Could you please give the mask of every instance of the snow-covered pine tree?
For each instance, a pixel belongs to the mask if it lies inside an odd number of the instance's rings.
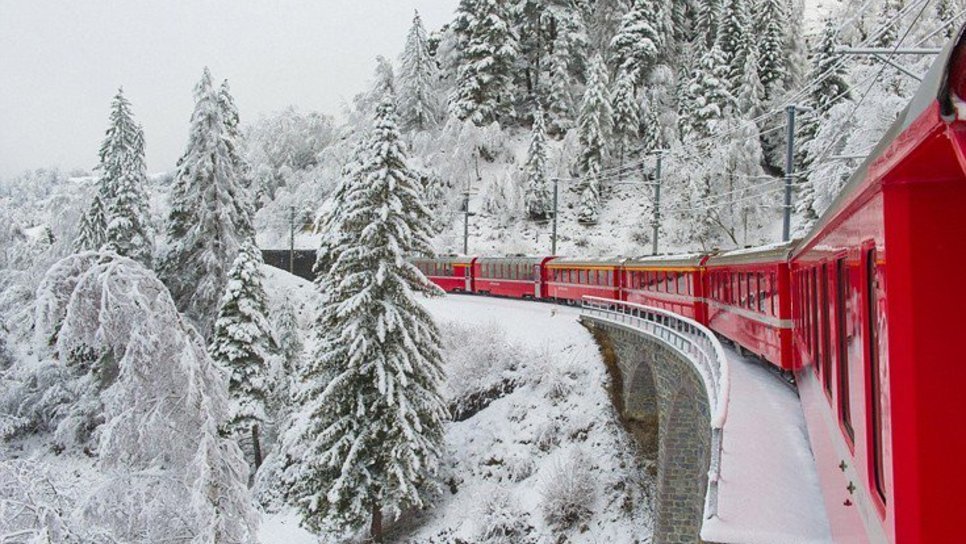
[[[269,358],[277,348],[274,343],[274,332],[267,317],[266,295],[263,286],[264,278],[260,268],[263,263],[260,251],[251,240],[242,243],[238,255],[229,271],[226,289],[215,323],[212,338],[208,348],[213,361],[226,370],[229,377],[229,416],[222,429],[243,443],[251,441],[253,468],[257,471],[262,461],[261,441],[259,437],[268,418],[267,406],[272,393]]]
[[[804,0],[790,0],[790,6],[789,15],[785,24],[786,34],[784,55],[786,71],[784,89],[799,89],[804,83],[808,67],[808,50],[804,35]]]
[[[123,89],[119,89],[112,101],[109,125],[99,151],[98,199],[93,202],[89,214],[98,214],[94,208],[99,204],[103,207],[104,220],[102,244],[107,244],[110,250],[150,266],[153,252],[153,234],[151,230],[147,201],[143,130],[134,121],[128,101],[123,94]],[[93,215],[82,228],[89,228],[94,224]],[[85,245],[86,249],[101,249],[90,245]]]
[[[666,51],[668,40],[663,34],[664,28],[661,18],[665,16],[665,8],[666,2],[650,0],[636,0],[630,11],[622,17],[619,28],[610,45],[616,70],[626,72],[632,75],[635,86],[646,82],[651,69]]]
[[[728,67],[728,78],[730,85],[729,89],[733,94],[737,94],[742,82],[747,56],[751,43],[751,28],[747,0],[724,0],[721,15],[721,20],[718,30],[717,43],[723,54]]]
[[[589,36],[594,54],[604,55],[617,32],[623,17],[631,8],[632,0],[595,0],[589,2],[585,1],[579,3],[584,11],[584,18],[587,22]]]
[[[581,106],[578,122],[578,133],[581,149],[578,159],[578,168],[582,175],[581,182],[577,188],[580,193],[580,208],[578,214],[578,221],[584,224],[595,224],[599,219],[601,191],[599,175],[603,168],[603,163],[608,154],[607,143],[612,133],[612,111],[608,94],[608,80],[607,69],[602,56],[597,54],[592,61],[587,74],[587,83]]]
[[[679,121],[683,137],[708,138],[711,134],[715,124],[735,109],[735,100],[729,89],[728,75],[728,65],[720,48],[716,43],[702,54],[692,72],[682,97]]]
[[[562,35],[558,35],[557,39],[553,43],[553,52],[550,60],[549,87],[546,99],[549,120],[547,130],[548,135],[560,139],[573,125],[574,113],[574,101],[572,92],[574,81],[570,71],[570,65],[571,61],[568,47]]]
[[[301,334],[297,316],[293,305],[289,299],[284,298],[278,308],[274,323],[275,341],[283,362],[281,370],[283,375],[279,377],[288,380],[297,373],[300,359],[304,345],[301,338]]]
[[[624,164],[626,155],[637,145],[639,139],[640,117],[640,105],[637,99],[635,91],[634,76],[625,70],[621,70],[617,76],[612,94],[613,128],[613,139],[618,155],[619,164]]]
[[[553,212],[552,194],[548,174],[548,159],[546,145],[546,132],[543,112],[538,108],[533,114],[533,125],[525,170],[526,176],[526,188],[524,198],[526,210],[529,218],[535,220],[544,220],[551,216]]]
[[[694,18],[694,34],[691,39],[692,43],[703,45],[702,49],[711,47],[717,39],[719,26],[723,9],[722,6],[722,0],[703,0],[697,3],[696,12]]]
[[[208,335],[227,281],[227,273],[238,252],[241,241],[253,235],[249,202],[235,158],[237,143],[231,140],[231,133],[225,119],[219,91],[213,87],[210,73],[207,68],[195,89],[195,103],[186,151],[179,161],[177,172],[171,192],[171,207],[166,227],[169,249],[161,264],[160,272],[178,307]]]
[[[330,290],[318,320],[319,346],[305,368],[299,401],[301,409],[284,443],[288,466],[284,474],[289,499],[299,508],[304,522],[309,528],[359,531],[369,522],[372,539],[381,542],[383,513],[396,517],[404,509],[424,506],[438,467],[446,409],[438,390],[442,377],[439,333],[431,317],[415,300],[416,293],[435,294],[440,291],[406,260],[408,256],[434,253],[429,240],[431,217],[420,198],[418,177],[407,167],[404,147],[396,125],[395,107],[388,97],[377,109],[375,126],[363,153],[363,165],[345,192],[345,208],[341,216],[341,228],[349,234],[323,284]]]
[[[875,18],[874,28],[879,29],[879,33],[874,42],[874,46],[885,48],[892,47],[898,37],[899,30],[901,23],[896,17],[900,7],[894,1],[888,0],[883,0],[879,7],[879,10]]]
[[[427,33],[417,10],[414,16],[413,22],[408,34],[401,58],[401,66],[398,77],[398,91],[401,124],[404,128],[414,130],[425,130],[436,125],[439,118],[440,103],[437,88],[440,77],[436,62],[429,50]]]
[[[229,86],[227,78],[222,83],[218,91],[218,99],[226,129],[226,136],[225,144],[229,147],[235,171],[238,173],[239,179],[238,183],[247,190],[252,186],[252,175],[250,166],[242,153],[242,136],[240,130],[240,116]]]
[[[105,242],[107,222],[106,213],[100,190],[95,189],[90,205],[82,217],[79,224],[77,237],[74,240],[73,247],[75,251],[86,251],[91,250],[95,251],[101,248]]]
[[[471,15],[460,20],[466,23],[465,37],[458,42],[458,70],[455,89],[450,97],[449,110],[452,115],[461,120],[469,120],[479,126],[506,119],[511,114],[512,96],[512,68],[517,49],[516,40],[510,24],[505,0],[468,0],[459,7]]]
[[[758,57],[758,77],[764,89],[763,99],[768,100],[780,95],[785,88],[786,68],[787,60],[785,56],[786,42],[786,32],[785,28],[788,4],[786,0],[762,0],[755,10],[756,41]]]
[[[765,90],[759,77],[758,49],[752,44],[749,48],[746,57],[745,65],[741,81],[736,98],[738,110],[746,119],[756,119],[763,111],[763,99]]]
[[[836,29],[832,20],[827,18],[820,42],[814,53],[813,62],[812,80],[818,82],[813,88],[811,97],[813,106],[819,114],[824,114],[837,102],[849,98],[849,86],[845,79],[845,68],[841,62],[841,57],[835,53],[836,43]]]
[[[941,25],[953,20],[957,13],[961,7],[961,0],[939,0],[935,7],[935,18]],[[952,38],[953,34],[956,30],[956,25],[952,24],[948,24],[941,34],[946,39]]]

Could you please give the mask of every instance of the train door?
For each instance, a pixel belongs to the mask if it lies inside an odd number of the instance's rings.
[[[534,296],[538,299],[542,298],[541,285],[541,267],[538,263],[532,266],[532,279],[534,283]]]
[[[464,267],[464,288],[466,292],[473,292],[472,275],[473,265],[471,264]]]

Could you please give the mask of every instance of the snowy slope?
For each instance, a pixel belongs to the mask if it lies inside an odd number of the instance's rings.
[[[650,498],[653,487],[647,464],[638,460],[636,447],[621,427],[608,397],[606,373],[591,335],[576,322],[576,310],[529,302],[451,296],[424,302],[439,322],[444,335],[448,377],[444,390],[453,407],[460,407],[463,421],[448,424],[443,489],[434,509],[408,516],[390,530],[390,542],[450,542],[460,539],[481,542],[488,528],[509,526],[518,533],[505,542],[555,542],[563,534],[570,543],[623,543],[646,542],[651,530]],[[288,297],[297,307],[308,350],[312,339],[309,330],[318,300],[312,285],[283,271],[266,267],[266,290],[274,305],[280,297]],[[264,544],[298,544],[318,541],[299,526],[297,514],[285,508],[281,513],[264,514],[259,536]],[[544,513],[552,504],[557,511],[560,500],[579,511],[571,527],[566,521],[550,524]]]

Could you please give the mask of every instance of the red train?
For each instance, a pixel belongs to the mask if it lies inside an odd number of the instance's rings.
[[[958,342],[966,301],[963,272],[966,268],[966,107],[966,51],[960,31],[930,70],[916,96],[811,232],[796,243],[716,254],[634,259],[577,260],[551,257],[473,258],[453,257],[419,261],[420,268],[445,290],[577,303],[585,295],[625,300],[672,310],[702,322],[743,349],[796,376],[835,542],[929,543],[962,541],[966,504],[959,496],[966,487],[966,472],[957,466],[966,448],[966,425],[961,418],[966,377],[966,346]]]

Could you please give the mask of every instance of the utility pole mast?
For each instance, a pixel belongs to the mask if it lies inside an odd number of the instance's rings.
[[[791,200],[792,198],[792,186],[794,173],[795,125],[795,115],[797,107],[795,104],[791,104],[786,107],[786,115],[787,119],[786,128],[786,153],[784,207],[782,242],[786,242],[790,240],[790,227],[792,208]]]
[[[559,178],[553,178],[553,207],[552,230],[552,242],[551,255],[553,256],[557,255],[557,241],[558,209],[558,190]]]
[[[652,255],[658,255],[659,231],[661,220],[661,197],[662,171],[663,151],[659,151],[656,158],[655,180],[654,187],[654,203],[652,223]]]
[[[295,206],[290,206],[290,244],[289,267],[289,272],[294,274],[294,246],[295,224]]]
[[[468,235],[469,213],[469,200],[470,196],[469,185],[464,192],[464,198],[463,205],[464,209],[463,242],[463,254],[468,256]]]

